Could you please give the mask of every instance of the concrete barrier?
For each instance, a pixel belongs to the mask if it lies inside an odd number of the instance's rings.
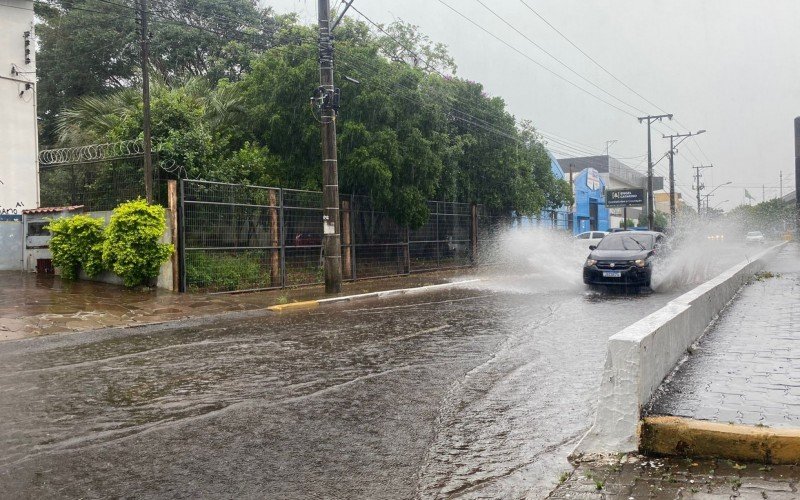
[[[670,302],[666,306],[609,338],[607,355],[600,387],[599,402],[594,424],[578,444],[572,455],[636,451],[639,446],[639,429],[642,407],[648,403],[654,392],[694,342],[700,338],[709,325],[736,293],[785,243],[781,243],[763,251],[750,260],[744,261]]]

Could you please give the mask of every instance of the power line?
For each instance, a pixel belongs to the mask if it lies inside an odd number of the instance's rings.
[[[512,50],[543,69],[557,78],[580,90],[588,95],[629,116],[636,117],[636,115],[596,95],[561,75],[548,68],[502,38],[488,30],[472,19],[465,15],[442,0],[436,0],[440,3],[479,29],[503,44]]]
[[[571,45],[603,71],[627,89],[663,113],[667,112],[662,108],[645,97],[616,76],[607,69],[595,59],[583,50],[545,18],[528,4],[524,0],[520,0],[521,3]]]
[[[545,49],[501,16],[495,11],[489,7],[481,0],[474,0],[514,31],[569,71],[594,87],[620,103],[633,109],[641,113],[646,114],[647,112],[635,106],[628,103],[612,94],[579,73],[560,59]]]

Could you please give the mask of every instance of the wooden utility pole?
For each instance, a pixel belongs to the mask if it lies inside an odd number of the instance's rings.
[[[141,52],[143,107],[143,137],[144,159],[144,171],[145,193],[147,204],[153,203],[153,177],[152,156],[150,102],[149,75],[149,42],[148,21],[147,0],[139,0],[141,20]]]
[[[697,194],[697,206],[698,216],[702,216],[701,207],[701,196],[700,192],[705,186],[701,182],[701,176],[702,178],[701,170],[707,168],[712,168],[714,165],[701,165],[692,167],[696,171],[695,176],[695,187]]]
[[[323,245],[325,289],[326,293],[333,294],[341,292],[342,279],[340,223],[338,179],[336,124],[336,111],[338,107],[338,92],[333,83],[333,43],[331,31],[330,10],[329,0],[318,0],[319,56],[320,86],[318,90],[318,98],[321,110],[321,118],[323,189]]]
[[[674,156],[676,152],[676,147],[687,138],[707,132],[705,130],[699,130],[698,132],[692,133],[667,135],[663,135],[663,138],[670,138],[669,163],[669,184],[670,206],[671,223],[674,224],[674,220],[676,216],[676,200],[675,185],[674,162]],[[677,144],[673,142],[675,138],[680,138]]]
[[[648,167],[647,186],[647,203],[648,229],[652,230],[654,225],[654,212],[653,175],[652,149],[651,142],[651,124],[656,121],[660,121],[664,118],[671,120],[673,115],[671,114],[664,114],[662,115],[650,115],[638,118],[640,123],[646,120],[647,124]]]

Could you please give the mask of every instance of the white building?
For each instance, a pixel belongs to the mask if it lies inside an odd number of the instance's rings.
[[[38,207],[38,181],[37,170],[38,140],[36,98],[36,72],[33,33],[34,12],[32,0],[0,0],[0,215],[18,215],[25,209]]]
[[[33,36],[34,16],[32,0],[0,0],[0,270],[21,270],[23,261],[22,254],[23,243],[22,210],[38,207],[38,133],[37,124],[35,50]]]

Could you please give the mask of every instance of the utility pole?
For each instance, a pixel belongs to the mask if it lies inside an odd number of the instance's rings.
[[[141,51],[143,107],[143,132],[144,166],[145,196],[148,204],[153,203],[153,178],[152,155],[150,103],[149,74],[149,42],[148,21],[147,0],[139,0],[141,19]]]
[[[782,200],[783,196],[783,180],[782,171],[780,171],[779,176],[780,181],[779,196]]]
[[[762,204],[765,200],[765,186],[766,185],[762,184]]]
[[[339,105],[339,91],[334,85],[333,77],[334,53],[332,29],[342,19],[343,11],[335,24],[331,25],[329,0],[318,0],[319,60],[320,85],[314,98],[321,112],[322,171],[323,191],[323,244],[325,291],[329,294],[340,293],[342,284],[341,247],[337,151],[336,116]]]
[[[607,158],[609,155],[609,146],[619,141],[617,140],[607,140],[609,141],[605,141],[606,148],[605,148]]]
[[[694,178],[695,178],[695,187],[697,194],[697,204],[698,216],[701,216],[701,196],[700,192],[705,186],[701,182],[701,170],[707,168],[712,168],[714,165],[701,165],[699,166],[695,166],[693,167],[696,171]]]
[[[651,124],[656,121],[660,121],[664,118],[671,120],[673,115],[671,114],[665,114],[663,115],[650,115],[638,118],[639,122],[647,121],[648,170],[647,187],[647,197],[648,229],[653,230],[654,222],[653,166],[652,158],[651,135]]]
[[[664,135],[663,138],[670,138],[669,163],[669,184],[670,206],[670,212],[671,222],[673,225],[676,214],[675,185],[674,162],[674,156],[677,152],[676,147],[687,138],[692,136],[701,134],[706,132],[706,130],[699,130],[698,132],[694,133],[668,135]],[[677,144],[673,143],[675,138],[680,138]]]

